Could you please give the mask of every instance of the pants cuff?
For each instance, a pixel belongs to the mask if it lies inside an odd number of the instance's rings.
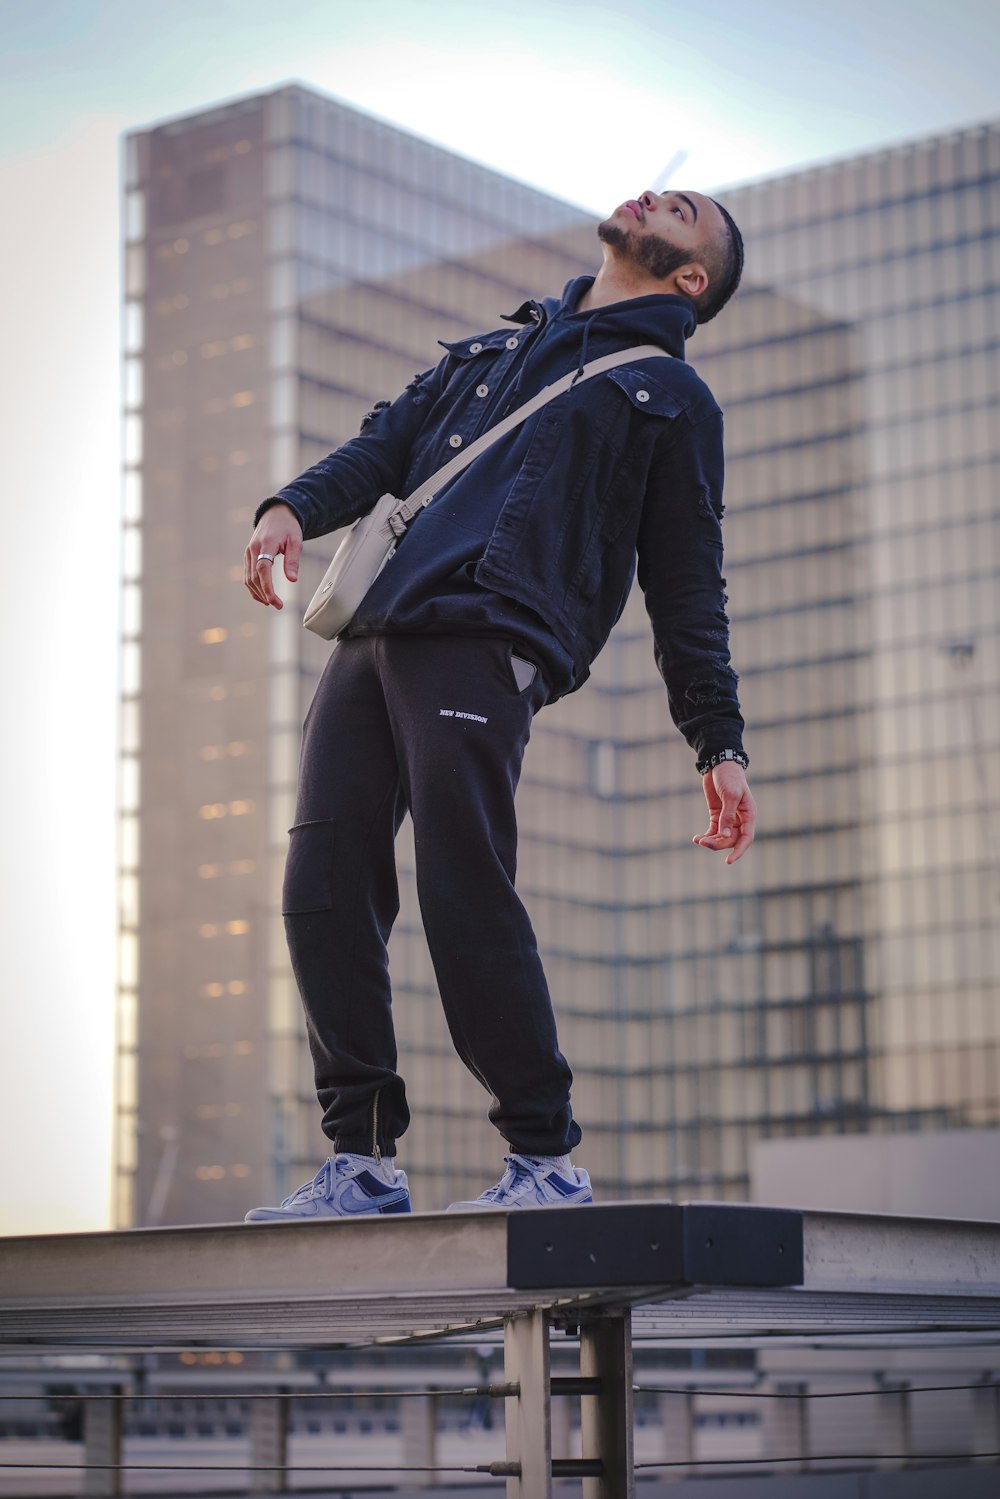
[[[374,1153],[371,1134],[354,1134],[346,1133],[337,1135],[333,1141],[334,1151],[370,1156]],[[391,1139],[377,1141],[377,1149],[382,1157],[394,1158],[396,1154],[396,1140]]]

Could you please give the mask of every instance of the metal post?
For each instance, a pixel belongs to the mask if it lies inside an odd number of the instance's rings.
[[[437,1460],[437,1397],[431,1392],[425,1397],[410,1397],[400,1400],[403,1455],[403,1462],[406,1467],[418,1467],[431,1470],[407,1475],[407,1482],[414,1488],[430,1488],[437,1482],[434,1467]]]
[[[520,1466],[519,1476],[507,1477],[506,1499],[551,1499],[552,1489],[551,1454],[551,1404],[549,1326],[548,1312],[542,1308],[506,1317],[504,1325],[504,1364],[506,1381],[519,1384],[519,1394],[505,1398],[506,1458]]]
[[[84,1436],[84,1461],[88,1466],[84,1474],[83,1493],[87,1496],[117,1497],[123,1493],[122,1474],[120,1465],[122,1461],[123,1401],[119,1399],[89,1399],[84,1402],[83,1432]]]
[[[634,1499],[634,1485],[631,1312],[629,1308],[585,1322],[580,1327],[580,1368],[582,1377],[598,1378],[601,1383],[599,1395],[581,1395],[581,1417],[582,1457],[601,1460],[604,1473],[599,1477],[583,1477],[582,1499]]]
[[[911,1403],[908,1383],[886,1382],[882,1386],[883,1392],[876,1397],[878,1426],[881,1450],[889,1455],[879,1465],[886,1468],[901,1468],[907,1464],[911,1450]]]
[[[1000,1388],[989,1382],[995,1377],[988,1373],[983,1376],[985,1386],[972,1390],[972,1452],[1000,1452]],[[987,1464],[1000,1463],[1000,1458],[982,1459]]]
[[[808,1465],[809,1443],[807,1385],[803,1383],[782,1383],[775,1386],[774,1394],[788,1398],[767,1399],[764,1403],[764,1455],[768,1458],[795,1459],[782,1464],[781,1471],[804,1471]]]
[[[250,1401],[250,1442],[251,1464],[256,1470],[250,1474],[250,1488],[253,1493],[285,1493],[288,1488],[287,1459],[288,1433],[288,1399],[280,1393],[269,1398]]]
[[[663,1473],[665,1479],[687,1477],[695,1457],[695,1396],[690,1390],[683,1393],[660,1394],[659,1409],[663,1439],[663,1457],[673,1465]]]
[[[573,1431],[571,1397],[563,1396],[553,1399],[551,1405],[550,1425],[551,1435],[551,1448],[553,1459],[569,1459],[572,1455]]]

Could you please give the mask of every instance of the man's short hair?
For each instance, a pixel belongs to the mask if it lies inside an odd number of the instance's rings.
[[[732,217],[722,204],[711,198],[722,215],[726,230],[704,247],[703,257],[709,276],[709,285],[703,296],[693,299],[699,325],[708,322],[718,314],[737,289],[742,275],[744,259],[744,248],[741,232]]]

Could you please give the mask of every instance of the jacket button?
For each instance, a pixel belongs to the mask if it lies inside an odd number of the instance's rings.
[[[518,339],[513,336],[506,340],[506,348],[511,350],[517,347],[518,343]]]
[[[640,389],[636,393],[637,400],[644,402],[649,400],[649,392],[644,389]]]
[[[461,436],[456,433],[449,438],[449,443],[453,448],[457,448],[461,446],[463,440]]]
[[[481,351],[483,346],[481,342],[473,342],[470,346],[470,352],[475,354]]]
[[[476,389],[476,395],[480,398],[485,398],[489,393],[489,388],[484,384],[480,384]]]

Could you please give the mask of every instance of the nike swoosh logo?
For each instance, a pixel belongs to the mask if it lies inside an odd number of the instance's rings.
[[[407,1191],[402,1189],[373,1197],[363,1192],[355,1183],[352,1182],[346,1185],[340,1197],[341,1209],[350,1212],[371,1212],[404,1200],[408,1195]]]

